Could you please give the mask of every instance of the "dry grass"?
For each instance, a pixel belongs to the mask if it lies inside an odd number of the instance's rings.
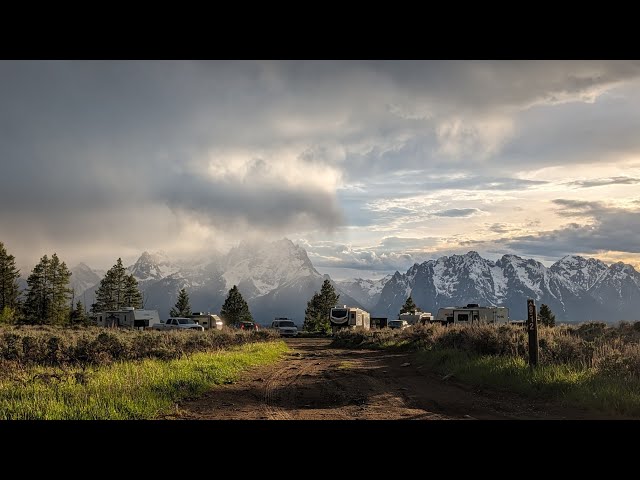
[[[420,351],[423,360],[436,370],[447,374],[451,373],[470,383],[505,388],[527,395],[553,397],[569,404],[592,408],[614,414],[640,416],[640,322],[609,326],[603,323],[591,322],[577,326],[539,327],[539,368],[532,370],[528,367],[528,334],[522,326],[508,325],[454,326],[445,327],[440,325],[417,326],[401,331],[384,330],[362,331],[342,331],[335,335],[333,345],[354,348],[389,348]]]
[[[171,360],[198,352],[209,352],[245,344],[280,339],[277,334],[269,330],[247,332],[228,330],[210,330],[203,332],[177,331],[147,331],[108,329],[97,327],[78,328],[74,329],[49,326],[32,327],[31,326],[0,328],[0,362],[9,362],[26,366],[38,365],[57,366],[103,365],[118,361],[150,359]]]

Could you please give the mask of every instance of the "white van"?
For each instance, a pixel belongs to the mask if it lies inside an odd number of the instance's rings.
[[[277,318],[272,322],[271,327],[279,331],[281,336],[298,336],[298,331],[297,327],[294,322],[290,319],[286,318]]]

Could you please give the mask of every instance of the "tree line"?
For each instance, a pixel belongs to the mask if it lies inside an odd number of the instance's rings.
[[[64,262],[54,253],[50,256],[44,255],[33,269],[27,280],[27,288],[21,295],[18,282],[20,272],[15,263],[15,257],[7,252],[4,244],[0,241],[0,323],[47,325],[89,324],[89,314],[80,300],[73,306],[74,292],[69,286],[72,274]],[[128,273],[119,257],[115,264],[106,273],[96,291],[96,301],[91,305],[90,312],[99,312],[120,310],[124,307],[143,308],[143,300],[138,283],[134,276]],[[230,290],[221,310],[221,316],[228,325],[253,320],[248,305],[235,285]],[[177,303],[170,311],[170,317],[187,316],[192,314],[187,291],[183,288],[179,291]]]
[[[54,252],[50,257],[45,254],[33,269],[27,279],[27,287],[21,296],[18,281],[20,272],[15,263],[15,257],[7,252],[4,244],[0,241],[0,323],[6,323],[60,325],[87,324],[89,320],[85,307],[79,299],[74,306],[74,292],[69,285],[72,274],[65,263]],[[127,273],[119,257],[116,264],[109,270],[101,281],[96,292],[96,303],[92,304],[91,311],[117,310],[125,306],[140,308],[143,303],[137,280],[132,275]]]

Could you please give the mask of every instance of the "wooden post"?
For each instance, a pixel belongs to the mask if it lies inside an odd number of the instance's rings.
[[[539,348],[538,339],[538,331],[536,309],[534,299],[528,299],[527,302],[528,317],[527,322],[527,327],[529,342],[529,363],[530,367],[535,367],[538,363],[539,357],[538,346]]]

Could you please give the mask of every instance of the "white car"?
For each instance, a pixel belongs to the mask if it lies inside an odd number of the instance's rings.
[[[279,331],[281,336],[298,336],[298,330],[295,324],[292,320],[288,319],[277,319],[272,322],[271,327]]]
[[[204,331],[204,327],[196,323],[193,319],[189,318],[179,317],[170,317],[165,321],[161,320],[160,323],[157,323],[152,326],[152,329],[157,330],[168,330],[181,329],[191,330]]]

